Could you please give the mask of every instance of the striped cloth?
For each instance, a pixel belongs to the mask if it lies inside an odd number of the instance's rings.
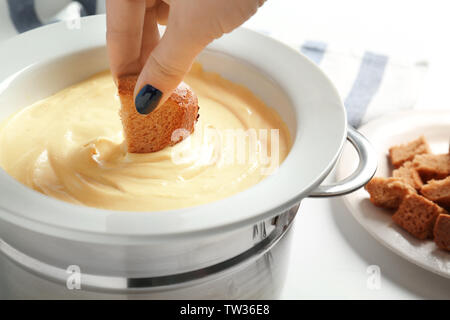
[[[427,61],[412,61],[400,60],[389,56],[368,51],[343,49],[331,46],[321,42],[311,41],[306,41],[298,46],[300,51],[321,67],[324,72],[330,77],[342,97],[347,111],[349,124],[356,128],[374,118],[393,111],[414,108],[428,65]]]
[[[426,61],[410,61],[368,51],[342,48],[318,41],[305,41],[293,39],[289,44],[299,50],[317,64],[330,78],[343,98],[344,103],[347,110],[349,124],[357,127],[376,117],[396,110],[414,108],[428,65]],[[104,13],[105,7],[104,0],[80,0],[76,1],[64,0],[55,1],[45,0],[0,0],[0,39],[35,28],[44,24],[99,13]],[[269,30],[256,30],[277,38]],[[295,37],[294,31],[291,37]]]

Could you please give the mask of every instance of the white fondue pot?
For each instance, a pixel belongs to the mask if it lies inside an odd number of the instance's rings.
[[[296,51],[266,36],[241,28],[212,43],[197,59],[206,70],[215,72],[232,81],[245,85],[268,105],[276,109],[288,126],[293,140],[292,148],[277,172],[247,190],[223,200],[195,207],[159,212],[121,212],[80,206],[53,199],[22,185],[0,169],[0,298],[276,298],[282,288],[289,249],[289,231],[301,200],[306,197],[342,195],[361,187],[372,177],[376,168],[376,158],[367,140],[347,125],[346,113],[340,97],[331,82],[313,63]],[[80,26],[62,22],[43,27],[20,35],[0,45],[0,120],[36,101],[108,68],[105,44],[105,16],[82,18]],[[360,157],[360,165],[350,177],[334,185],[320,185],[336,163],[347,138],[354,145]]]

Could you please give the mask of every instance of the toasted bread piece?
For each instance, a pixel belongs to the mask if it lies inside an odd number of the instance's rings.
[[[365,189],[369,192],[370,196],[370,200],[375,206],[391,209],[397,209],[402,201],[404,197],[412,193],[416,193],[415,189],[413,188],[402,180],[396,178],[392,178],[374,177],[366,184]]]
[[[413,165],[421,177],[423,182],[427,182],[432,179],[436,179],[438,180],[443,179],[450,175],[450,154],[437,154],[439,155],[431,154],[422,154],[415,157],[413,161]]]
[[[176,139],[172,139],[173,132],[178,129],[184,129],[191,134],[194,130],[194,126],[197,119],[198,109],[198,100],[196,96],[186,84],[182,83],[172,94],[166,102],[147,115],[140,114],[136,110],[133,97],[134,88],[137,80],[137,75],[122,76],[118,80],[118,91],[121,102],[121,107],[120,114],[123,126],[128,152],[133,153],[146,153],[158,151],[168,146],[171,146],[181,141],[186,136],[177,135]]]
[[[404,198],[399,207],[392,217],[393,221],[398,225],[407,231],[415,237],[422,240],[433,237],[433,230],[435,222],[439,214],[447,213],[445,210],[426,198],[417,194],[409,194]]]
[[[437,219],[434,228],[434,238],[436,245],[440,248],[445,250],[450,251],[450,215],[446,214],[440,214]]]
[[[450,176],[445,179],[441,180],[431,180],[425,185],[421,188],[420,193],[428,199],[437,203],[441,206],[450,211]]]
[[[410,161],[417,155],[422,154],[426,154],[430,153],[430,148],[423,135],[417,139],[406,144],[391,147],[389,150],[389,157],[392,164],[395,168],[398,168],[404,164],[405,162]]]
[[[403,181],[411,186],[417,190],[421,189],[423,185],[423,183],[417,171],[413,166],[411,161],[406,161],[401,167],[394,170],[393,171],[393,177],[396,178],[403,180]]]

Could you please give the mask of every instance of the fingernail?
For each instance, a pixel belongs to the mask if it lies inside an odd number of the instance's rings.
[[[162,97],[162,92],[156,88],[148,84],[147,84],[141,88],[135,99],[135,106],[137,111],[141,114],[148,114],[152,112],[158,105]]]

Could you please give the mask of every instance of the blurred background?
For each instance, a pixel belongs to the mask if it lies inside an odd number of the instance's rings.
[[[443,0],[377,0],[316,0],[312,1],[294,0],[268,0],[256,15],[247,22],[244,26],[266,33],[282,41],[295,45],[306,40],[320,41],[335,46],[355,50],[371,50],[405,61],[426,62],[429,66],[416,102],[415,108],[450,108],[450,99],[447,94],[448,88],[448,73],[450,69],[450,42],[448,38],[450,23],[448,16],[450,2]],[[15,6],[17,11],[23,10],[32,3],[38,19],[42,22],[48,23],[57,18],[67,18],[81,11],[81,15],[105,12],[105,0],[85,0],[81,1],[59,0],[0,0],[0,41],[16,34],[17,30],[10,18],[8,4]]]

